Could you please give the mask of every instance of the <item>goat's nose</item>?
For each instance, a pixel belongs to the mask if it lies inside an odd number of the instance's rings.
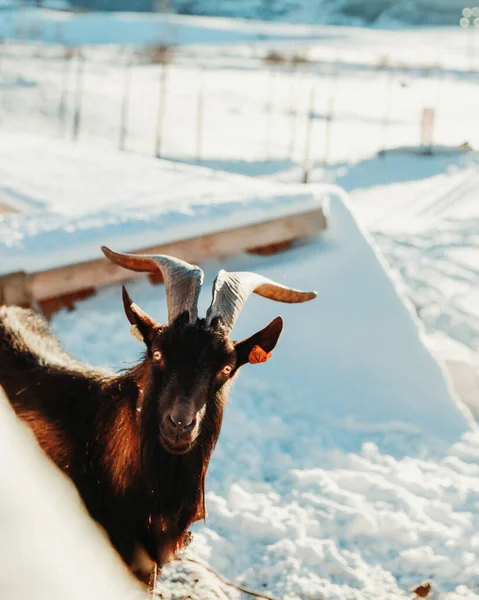
[[[194,418],[192,415],[183,414],[174,412],[171,412],[169,417],[175,427],[184,429],[192,425]]]

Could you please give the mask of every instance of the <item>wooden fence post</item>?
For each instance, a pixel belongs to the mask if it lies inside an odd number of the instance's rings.
[[[424,108],[422,116],[421,127],[421,147],[424,153],[424,154],[432,155],[433,141],[433,133],[435,113],[433,108]]]

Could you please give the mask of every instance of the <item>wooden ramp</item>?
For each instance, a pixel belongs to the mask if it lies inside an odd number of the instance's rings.
[[[211,259],[221,259],[243,252],[262,254],[270,254],[285,250],[295,241],[315,236],[326,228],[326,219],[323,209],[319,209],[196,237],[176,241],[151,247],[125,248],[112,248],[116,250],[152,254],[169,254],[193,263],[201,263]],[[0,304],[38,306],[47,317],[63,307],[73,308],[75,302],[92,295],[97,288],[134,279],[144,275],[123,269],[105,259],[99,259],[32,273],[18,272],[0,276]],[[149,278],[155,283],[161,283],[161,275],[153,275]]]

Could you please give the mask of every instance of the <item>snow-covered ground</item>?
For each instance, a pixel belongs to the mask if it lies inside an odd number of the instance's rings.
[[[430,157],[395,152],[377,158],[377,150],[418,143],[422,109],[436,108],[435,142],[453,149],[464,142],[479,147],[477,74],[464,72],[470,65],[466,35],[458,28],[387,32],[340,28],[298,28],[275,25],[277,36],[304,38],[276,43],[283,53],[307,56],[320,62],[295,68],[265,65],[263,57],[271,46],[229,46],[179,51],[169,68],[161,154],[178,162],[200,162],[209,168],[257,177],[254,182],[237,177],[242,198],[266,196],[278,183],[301,181],[311,88],[316,90],[311,141],[311,181],[336,181],[350,192],[355,216],[368,230],[394,270],[402,276],[411,304],[430,334],[426,338],[403,307],[348,211],[340,201],[332,203],[331,228],[320,242],[272,258],[242,257],[228,262],[225,267],[255,269],[291,285],[319,288],[318,300],[303,307],[279,307],[252,297],[238,325],[238,337],[262,326],[277,310],[285,315],[286,332],[271,362],[243,373],[235,389],[208,478],[208,523],[197,528],[195,550],[227,576],[280,597],[317,600],[406,598],[408,587],[428,578],[446,590],[447,600],[478,598],[479,566],[479,443],[476,433],[464,433],[464,419],[448,397],[443,376],[422,345],[426,343],[460,370],[467,361],[475,368],[479,340],[478,155],[454,152]],[[100,186],[110,198],[117,193],[128,203],[137,181],[148,205],[158,178],[151,157],[116,154],[125,68],[133,50],[87,47],[79,148],[50,140],[41,147],[37,136],[58,137],[63,65],[61,47],[7,44],[3,53],[0,86],[3,199],[16,198],[33,228],[46,203],[58,205],[71,177],[70,202],[93,204],[91,197]],[[128,334],[116,287],[80,304],[76,312],[56,314],[52,325],[72,353],[91,362],[120,367],[139,350]],[[149,64],[143,51],[132,71],[127,150],[151,156],[154,150],[161,66]],[[152,314],[161,314],[163,291],[143,281],[129,286],[133,298]],[[75,98],[76,60],[71,61],[63,136],[68,139]],[[229,177],[203,170],[199,190],[214,180],[216,192],[229,194]],[[252,35],[258,25],[218,20],[222,29]],[[472,399],[477,398],[474,370],[467,367],[464,377],[471,378]],[[169,181],[176,191],[176,176],[183,168],[170,166]],[[114,164],[129,172],[110,175],[107,167]],[[204,107],[199,146],[197,110]],[[4,217],[3,226],[21,222],[16,215]],[[21,133],[34,134],[31,149]],[[206,266],[209,280],[219,263]],[[133,38],[135,22],[125,17]],[[191,198],[198,199],[198,191],[192,181]],[[89,40],[73,25],[80,42]],[[33,198],[43,205],[26,206]],[[91,147],[90,165],[84,151]]]
[[[311,161],[331,164],[356,162],[390,146],[414,145],[419,142],[423,109],[432,107],[436,112],[434,139],[437,144],[479,146],[479,128],[470,125],[479,102],[476,74],[465,72],[470,66],[467,39],[460,28],[399,32],[367,31],[356,28],[310,28],[315,42],[293,41],[260,45],[231,45],[173,49],[163,86],[161,65],[151,63],[151,49],[84,46],[80,93],[77,89],[79,64],[76,57],[65,63],[63,46],[6,41],[2,49],[0,99],[2,131],[25,132],[71,139],[77,105],[81,105],[78,139],[116,149],[120,143],[122,114],[127,114],[125,148],[130,151],[153,155],[159,129],[161,155],[172,159],[200,161],[215,168],[263,176],[293,169],[304,160],[309,114],[312,110],[311,139]],[[273,47],[287,60],[294,56],[311,62],[296,66],[266,64],[264,59]],[[127,20],[130,32],[136,32],[135,21]],[[79,39],[85,39],[85,28],[79,27]],[[311,91],[316,93],[311,106]]]
[[[463,342],[474,352],[479,348],[478,278],[479,266],[479,173],[477,157],[452,157],[446,158],[390,155],[382,159],[373,160],[370,165],[357,165],[337,180],[352,191],[354,201],[362,217],[363,222],[374,235],[388,259],[400,272],[409,285],[411,297],[419,315],[430,329],[442,330],[450,336]],[[377,172],[379,168],[384,183],[378,181]],[[399,181],[392,182],[395,173],[400,173]]]
[[[405,281],[409,297],[429,333],[431,346],[451,364],[453,371],[457,369],[466,382],[460,383],[476,407],[474,411],[478,416],[479,396],[479,286],[479,172],[477,156],[417,157],[405,154],[391,154],[383,158],[377,158],[352,166],[336,180],[350,190],[360,219],[372,234],[388,261]],[[457,366],[458,361],[469,365],[469,374]]]
[[[303,306],[278,306],[259,298],[250,298],[234,333],[240,340],[279,313],[285,318],[285,333],[269,364],[242,372],[233,392],[222,435],[209,470],[207,504],[209,519],[198,527],[193,549],[217,569],[236,580],[283,598],[309,597],[314,598],[405,598],[407,587],[428,577],[450,591],[464,584],[471,599],[479,579],[475,547],[477,490],[479,486],[477,434],[467,432],[467,422],[452,401],[437,365],[423,347],[417,324],[398,296],[384,270],[345,204],[338,198],[331,202],[330,229],[321,239],[274,257],[244,257],[206,266],[206,281],[200,303],[200,314],[207,308],[210,283],[217,268],[255,270],[291,286],[319,288],[318,300]],[[121,305],[119,288],[114,287],[81,304],[75,312],[57,314],[52,323],[63,344],[76,355],[90,362],[120,366],[133,361],[140,348],[130,336]],[[133,299],[152,315],[164,314],[164,290],[143,281],[128,286]]]

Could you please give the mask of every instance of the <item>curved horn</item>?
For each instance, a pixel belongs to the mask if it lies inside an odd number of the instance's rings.
[[[213,285],[213,296],[211,305],[207,312],[207,323],[210,324],[215,317],[219,317],[229,332],[233,327],[235,322],[246,300],[253,292],[269,299],[286,303],[302,303],[316,298],[316,292],[304,292],[286,287],[260,275],[252,272],[228,272],[221,270],[218,274]]]
[[[197,304],[203,281],[203,271],[197,266],[167,255],[149,255],[117,253],[104,246],[102,250],[106,257],[116,264],[127,269],[139,272],[160,272],[165,283],[168,311],[168,320],[170,324],[183,312],[189,311],[190,322],[195,322],[197,318]]]

